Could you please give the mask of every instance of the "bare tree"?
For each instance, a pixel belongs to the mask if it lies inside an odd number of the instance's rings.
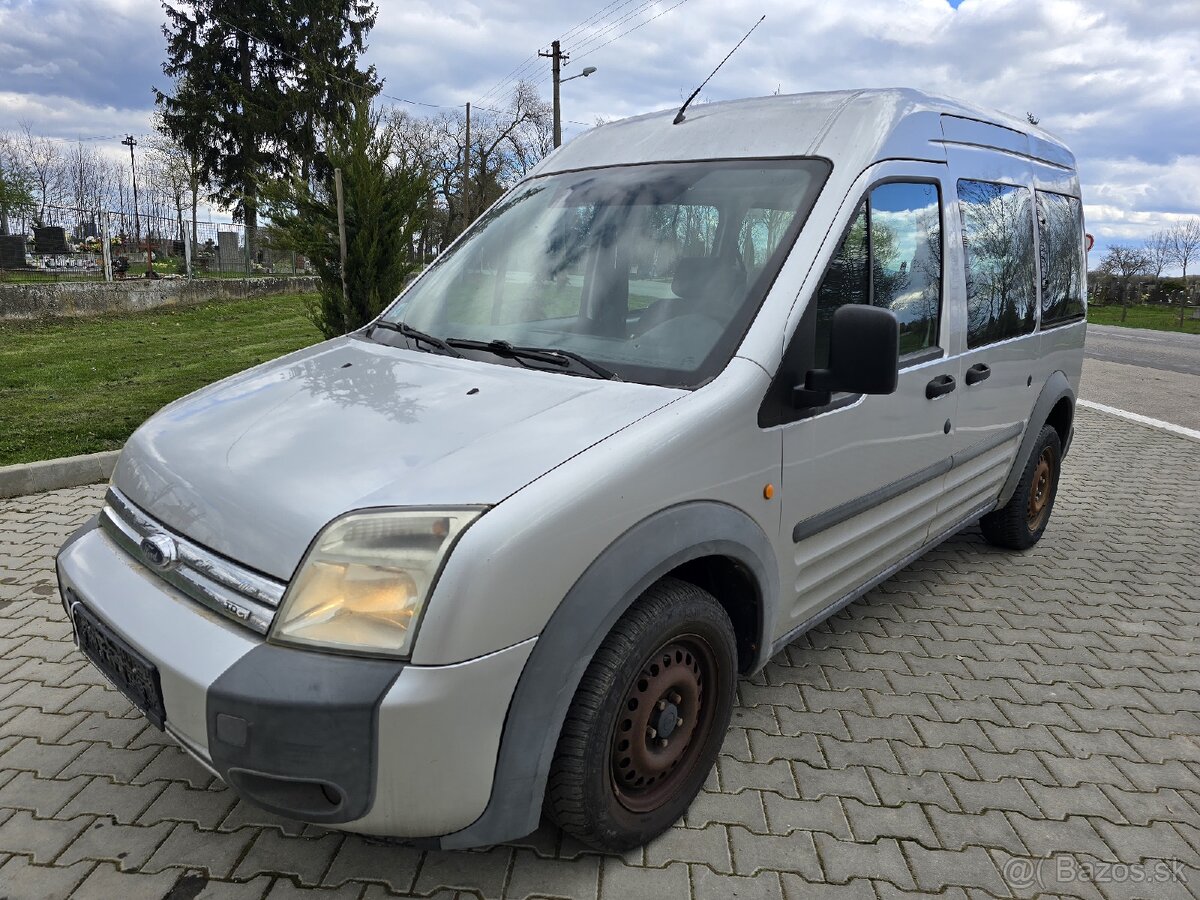
[[[534,86],[523,81],[516,86],[505,108],[492,110],[472,108],[470,172],[466,174],[464,163],[467,154],[465,112],[454,111],[427,118],[414,116],[406,110],[393,110],[387,119],[394,132],[393,154],[406,161],[422,166],[430,183],[429,237],[439,231],[435,240],[420,237],[424,250],[448,244],[469,224],[468,216],[474,217],[487,208],[552,149],[552,118],[550,106],[540,98]]]
[[[553,107],[549,102],[542,100],[531,82],[521,81],[514,92],[512,113],[515,117],[519,112],[520,119],[506,137],[510,151],[503,180],[515,182],[526,175],[536,164],[553,150]]]
[[[1173,260],[1181,267],[1184,287],[1180,295],[1179,323],[1182,328],[1188,293],[1188,266],[1200,258],[1200,219],[1193,218],[1176,225],[1171,229],[1171,235],[1173,250]]]
[[[75,227],[75,237],[98,236],[100,232],[100,218],[114,200],[116,162],[107,158],[97,150],[96,146],[79,141],[64,152],[63,169],[65,202],[70,203],[74,214],[63,218],[64,222],[71,221]]]
[[[182,144],[168,135],[160,113],[154,115],[154,126],[158,134],[150,142],[150,149],[158,158],[165,171],[170,192],[174,201],[176,197],[185,198],[190,209],[190,239],[194,247],[198,240],[197,227],[198,205],[206,193],[199,153],[190,151]],[[180,223],[182,223],[182,200],[174,203]],[[182,232],[179,238],[186,239]]]
[[[1145,248],[1125,244],[1113,244],[1108,247],[1100,263],[1100,272],[1118,279],[1121,285],[1122,309],[1121,321],[1125,320],[1128,310],[1132,279],[1139,275],[1146,274],[1152,264]]]
[[[523,80],[515,88],[507,109],[495,112],[473,129],[472,170],[469,188],[470,210],[477,214],[488,207],[503,194],[506,189],[526,174],[552,147],[536,143],[552,113],[550,106],[539,98],[535,86]]]
[[[36,204],[35,221],[39,225],[45,222],[49,207],[63,203],[67,189],[66,165],[58,143],[47,138],[34,135],[31,124],[22,121],[17,141],[17,147],[21,162],[33,182],[33,193]]]
[[[148,158],[154,172],[159,189],[163,191],[169,203],[170,213],[176,224],[176,237],[180,242],[189,240],[189,235],[184,220],[184,211],[190,206],[192,223],[190,240],[195,245],[196,220],[196,208],[198,204],[198,167],[178,143],[160,135],[149,141]]]
[[[1156,279],[1160,279],[1164,270],[1173,262],[1174,252],[1174,243],[1172,233],[1167,230],[1157,230],[1144,242],[1143,249],[1147,258],[1147,273],[1153,275]]]
[[[1100,263],[1100,269],[1103,273],[1108,274],[1126,281],[1147,272],[1150,267],[1150,261],[1145,249],[1127,244],[1112,244],[1107,249]]]

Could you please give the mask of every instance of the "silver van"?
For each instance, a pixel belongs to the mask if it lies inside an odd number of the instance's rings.
[[[874,90],[760,98],[647,115],[595,128],[553,154],[485,214],[369,327],[244,372],[164,407],[135,433],[121,454],[103,511],[68,540],[57,558],[62,598],[81,650],[150,720],[252,804],[298,820],[452,849],[493,843],[532,832],[544,813],[589,845],[615,851],[645,842],[678,820],[706,780],[728,726],[738,676],[756,672],[788,643],[958,530],[977,521],[991,544],[1022,551],[1044,535],[1070,438],[1084,344],[1084,230],[1074,157],[1061,143],[1024,121],[908,90]]]

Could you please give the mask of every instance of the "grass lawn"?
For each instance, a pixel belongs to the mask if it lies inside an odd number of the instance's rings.
[[[1200,319],[1191,319],[1193,308],[1186,308],[1183,329],[1178,326],[1179,307],[1156,304],[1130,305],[1125,321],[1121,321],[1122,308],[1118,305],[1096,306],[1089,307],[1087,317],[1089,323],[1195,334],[1200,334]]]
[[[306,296],[297,295],[247,300],[237,300],[98,317],[0,323],[0,466],[118,448],[141,422],[166,403],[230,374],[316,342],[322,338],[306,315]]]

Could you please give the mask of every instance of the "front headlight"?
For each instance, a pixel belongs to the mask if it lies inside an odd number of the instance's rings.
[[[283,598],[271,632],[272,641],[340,650],[401,656],[409,654],[420,615],[444,559],[461,533],[482,513],[479,509],[439,511],[411,510],[354,513],[334,521],[324,529],[306,555]]]

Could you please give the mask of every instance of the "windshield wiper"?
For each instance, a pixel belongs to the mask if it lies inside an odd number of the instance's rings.
[[[448,338],[446,342],[450,347],[489,352],[500,356],[525,361],[544,362],[566,368],[573,362],[590,372],[591,376],[616,381],[621,380],[616,373],[574,352],[562,349],[515,346],[504,340],[481,341],[459,338]]]
[[[609,380],[616,381],[622,380],[615,372],[575,352],[559,348],[555,348],[546,352],[565,357],[589,369],[599,377]]]
[[[408,338],[418,345],[424,343],[444,354],[456,357],[462,357],[450,344],[443,340],[413,327],[404,322],[397,322],[381,319],[372,324],[372,329],[381,328],[394,331]]]

